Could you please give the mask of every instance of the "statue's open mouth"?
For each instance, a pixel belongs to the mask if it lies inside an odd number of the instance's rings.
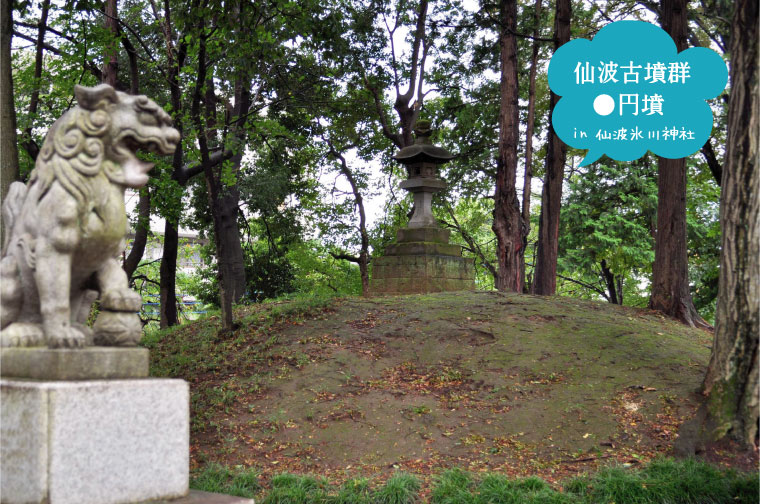
[[[129,129],[124,131],[116,143],[118,147],[114,150],[121,162],[122,170],[120,176],[113,180],[129,187],[138,188],[144,186],[148,180],[148,172],[153,168],[154,163],[143,161],[136,156],[137,150],[145,150],[158,155],[165,155],[172,154],[175,150],[180,138],[179,132],[172,128],[151,128],[150,134],[139,134],[136,130]]]
[[[167,128],[159,131],[164,134],[146,135],[141,135],[133,130],[129,130],[125,132],[119,142],[128,148],[133,153],[141,149],[146,150],[157,155],[166,155],[174,153],[180,137],[178,131],[172,128]]]

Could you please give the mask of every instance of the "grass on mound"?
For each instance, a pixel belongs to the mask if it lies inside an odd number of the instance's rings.
[[[533,477],[513,480],[498,474],[476,476],[459,469],[448,470],[435,477],[429,492],[423,492],[420,482],[415,476],[404,473],[396,473],[383,484],[374,488],[367,479],[361,478],[348,481],[339,487],[332,486],[323,478],[282,474],[272,477],[268,491],[263,489],[254,470],[234,470],[217,465],[209,465],[193,479],[191,486],[197,489],[253,498],[265,504],[408,504],[423,502],[422,493],[428,495],[427,502],[434,504],[539,504],[744,504],[757,503],[760,490],[757,475],[739,473],[733,470],[722,470],[703,462],[692,460],[679,461],[664,458],[653,461],[641,469],[610,467],[603,469],[593,476],[585,476],[568,480],[558,491],[541,479]]]

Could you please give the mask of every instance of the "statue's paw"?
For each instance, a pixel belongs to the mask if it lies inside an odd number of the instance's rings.
[[[19,347],[40,346],[44,344],[45,340],[44,333],[40,324],[19,322],[11,324],[0,332],[0,347]]]
[[[18,273],[17,263],[14,256],[9,255],[1,259],[0,265],[0,301],[0,328],[8,325],[17,319],[22,306],[23,296],[23,291]]]
[[[131,313],[120,311],[114,311],[102,310],[98,315],[98,317],[93,327],[94,333],[94,341],[96,345],[109,346],[136,346],[142,335],[142,324],[139,317],[136,313]]]
[[[83,324],[79,323],[73,323],[73,327],[80,331],[85,337],[85,346],[94,346],[94,334],[93,330],[89,327]]]
[[[103,296],[100,303],[101,309],[117,312],[130,312],[134,313],[139,312],[142,306],[142,298],[138,293],[130,289],[119,289],[106,292]]]
[[[87,339],[86,335],[77,325],[57,328],[46,328],[48,348],[81,348],[87,345]]]

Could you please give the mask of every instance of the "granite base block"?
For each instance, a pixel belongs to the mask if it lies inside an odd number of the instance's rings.
[[[153,500],[139,504],[255,504],[253,499],[233,496],[196,490],[190,490],[188,495],[179,499],[165,500]]]
[[[0,375],[9,378],[28,378],[40,380],[86,380],[144,378],[149,375],[149,349],[143,348],[95,347],[76,349],[52,349],[45,347],[34,347],[4,348],[0,349]]]
[[[161,499],[177,498],[187,495],[189,479],[189,392],[187,383],[182,380],[168,379],[107,380],[42,382],[29,380],[1,379],[0,384],[0,435],[0,492],[2,504],[122,504]]]

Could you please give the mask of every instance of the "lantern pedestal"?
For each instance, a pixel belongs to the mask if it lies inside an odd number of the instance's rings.
[[[461,246],[449,243],[449,231],[436,227],[429,226],[398,230],[396,243],[386,248],[386,255],[374,260],[371,287],[372,293],[389,295],[466,290],[474,290],[474,259],[461,257]]]

